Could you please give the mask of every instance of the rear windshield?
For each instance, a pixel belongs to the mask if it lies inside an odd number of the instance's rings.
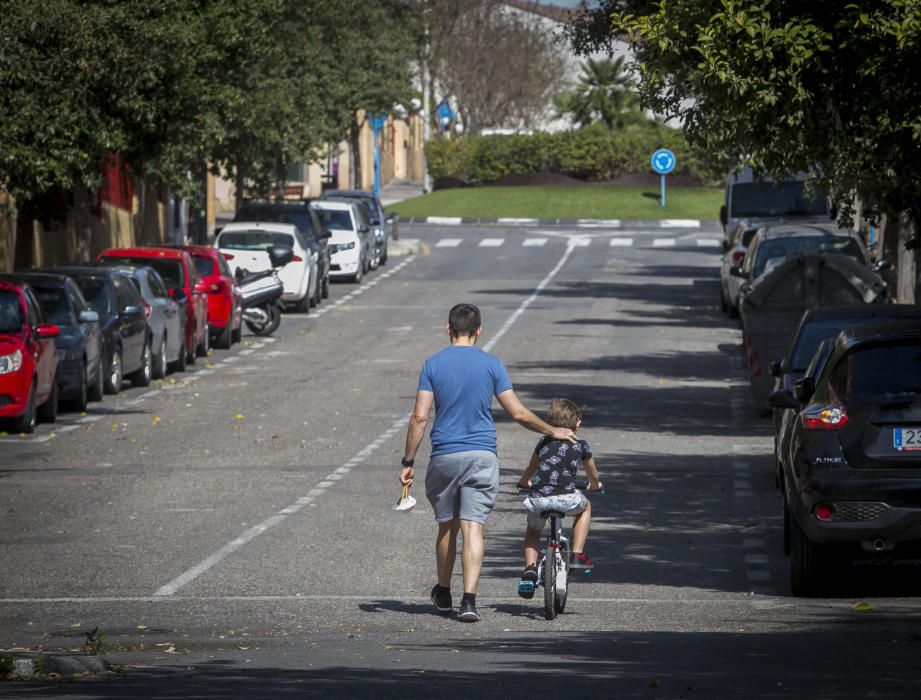
[[[219,238],[218,247],[222,249],[245,250],[255,250],[264,251],[274,246],[285,246],[294,249],[294,239],[293,235],[264,231],[247,231],[245,232],[229,232],[221,233]]]
[[[797,340],[792,362],[790,366],[793,371],[802,371],[807,368],[819,345],[826,339],[834,338],[842,331],[846,329],[869,325],[877,325],[885,321],[884,318],[873,316],[859,318],[843,319],[833,319],[811,322],[803,328]]]
[[[739,218],[820,215],[826,214],[828,210],[824,194],[819,186],[812,188],[807,196],[804,181],[778,183],[741,183],[732,185],[730,207],[732,217]]]
[[[201,277],[219,273],[215,269],[214,261],[209,257],[192,256],[197,274]]]
[[[905,397],[917,400],[921,395],[921,339],[913,341],[871,346],[853,351],[846,357],[847,377],[847,398],[858,403],[872,402],[875,400]]]
[[[64,290],[60,288],[48,287],[37,287],[33,285],[33,289],[42,311],[45,318],[46,322],[61,325],[67,325],[71,323],[71,315]]]
[[[19,295],[17,293],[8,291],[0,291],[0,333],[15,333],[22,330],[24,324],[21,304]]]
[[[269,222],[290,223],[295,225],[303,232],[312,233],[312,221],[310,215],[305,209],[292,207],[281,207],[253,206],[242,206],[235,216],[233,221],[242,222]]]
[[[109,298],[107,291],[105,280],[97,278],[79,276],[74,278],[75,281],[81,290],[86,301],[92,309],[101,315],[110,313]]]
[[[759,246],[754,267],[754,277],[760,276],[768,266],[773,266],[788,257],[797,253],[824,252],[844,254],[862,263],[865,262],[860,247],[854,238],[843,236],[791,236],[787,237],[769,239]]]
[[[185,283],[182,264],[180,260],[149,257],[106,256],[103,262],[108,263],[144,266],[153,267],[160,275],[167,287],[174,289],[185,287]]]
[[[352,231],[353,229],[351,216],[349,210],[342,210],[324,209],[317,207],[315,210],[321,221],[324,228]]]

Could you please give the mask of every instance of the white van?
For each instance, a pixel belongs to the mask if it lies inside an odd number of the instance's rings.
[[[736,173],[730,173],[726,178],[725,199],[720,211],[720,219],[726,241],[740,223],[747,228],[755,228],[761,225],[775,225],[781,220],[785,223],[826,223],[831,217],[831,208],[828,200],[821,188],[807,189],[806,184],[809,174],[798,173],[787,179],[777,180],[768,176],[756,179],[751,168],[745,168]]]

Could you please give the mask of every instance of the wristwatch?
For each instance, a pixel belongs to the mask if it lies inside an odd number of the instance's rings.
[[[404,467],[409,468],[413,467],[414,463],[414,459],[410,459],[408,460],[404,457],[405,458],[401,458],[401,465]]]

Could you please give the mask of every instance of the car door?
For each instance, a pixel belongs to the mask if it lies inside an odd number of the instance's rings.
[[[119,320],[119,335],[121,340],[124,372],[128,374],[140,368],[142,361],[142,355],[147,336],[148,327],[141,297],[128,279],[120,274],[113,274],[112,279],[116,295],[116,309]]]
[[[354,203],[351,208],[353,220],[355,222],[356,230],[362,243],[365,258],[370,259],[373,254],[374,244],[373,238],[374,234],[364,207]]]
[[[84,347],[86,355],[86,363],[89,380],[96,377],[95,370],[101,367],[103,340],[99,321],[85,321],[83,314],[92,311],[79,288],[72,280],[68,279],[65,284],[66,291],[71,301],[80,327],[84,337]]]
[[[181,260],[188,291],[193,302],[189,307],[194,309],[195,319],[195,340],[196,344],[208,331],[208,302],[206,292],[202,290],[200,283],[201,279],[189,255],[184,253]]]
[[[159,308],[164,320],[167,343],[165,350],[168,361],[172,362],[178,357],[181,348],[184,335],[183,321],[179,305],[170,298],[168,290],[162,279],[156,271],[152,269],[148,271],[147,281],[151,291],[151,303]]]
[[[29,329],[28,349],[35,361],[37,378],[37,397],[42,400],[49,395],[56,380],[57,360],[57,351],[53,339],[43,338],[37,338],[38,326],[44,323],[40,305],[29,286],[23,286],[23,291],[26,302],[26,318]]]
[[[311,228],[311,234],[316,242],[318,250],[318,272],[321,279],[325,279],[329,271],[330,261],[329,241],[330,236],[324,229],[319,217],[314,209],[311,206],[308,211],[308,216]]]

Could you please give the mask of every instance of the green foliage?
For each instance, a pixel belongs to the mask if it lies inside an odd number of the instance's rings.
[[[717,181],[723,176],[710,168],[704,154],[689,146],[680,131],[657,124],[649,123],[644,125],[633,125],[615,133],[600,125],[568,132],[509,135],[469,136],[453,139],[437,138],[432,140],[427,151],[430,172],[434,177],[454,176],[478,183],[491,183],[507,175],[540,172],[557,173],[588,181],[608,181],[626,174],[650,172],[649,157],[657,148],[668,147],[676,153],[680,171],[708,183]]]
[[[585,127],[599,122],[611,130],[624,128],[628,124],[642,122],[645,118],[638,105],[638,98],[633,90],[633,81],[624,69],[625,57],[621,56],[615,60],[606,59],[600,60],[588,59],[581,65],[582,71],[577,86],[574,90],[558,96],[556,103],[558,116],[569,116],[579,127]]]
[[[85,639],[83,646],[84,653],[91,655],[100,655],[105,653],[107,646],[104,633],[100,632],[98,626],[92,630],[84,633]]]
[[[11,656],[7,655],[0,654],[0,676],[5,675],[12,673],[15,667],[15,658]]]
[[[645,104],[659,113],[683,118],[689,140],[729,167],[745,161],[757,170],[777,174],[814,168],[821,173],[824,186],[840,201],[850,201],[855,194],[886,212],[907,212],[916,223],[921,217],[921,104],[918,100],[917,66],[921,65],[921,11],[916,0],[882,0],[872,3],[821,3],[820,10],[776,0],[672,0],[641,9],[637,14],[614,13],[607,36],[627,36],[639,54],[641,76],[640,89]],[[592,32],[582,34],[583,46],[599,45],[598,24]]]

